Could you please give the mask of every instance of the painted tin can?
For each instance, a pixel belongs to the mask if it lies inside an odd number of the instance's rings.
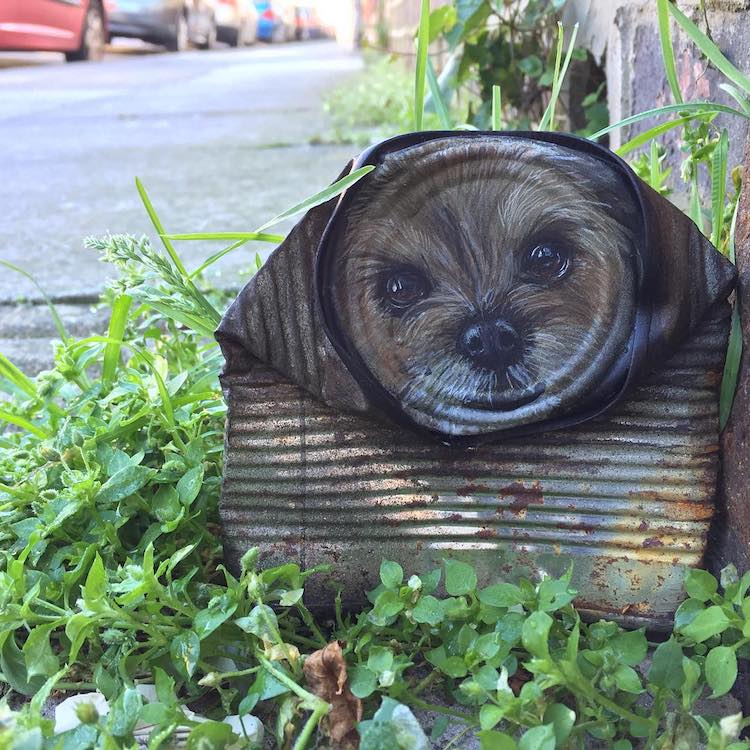
[[[408,394],[395,406],[379,393],[394,375],[378,369],[391,355],[392,347],[367,359],[362,330],[328,299],[341,294],[334,283],[354,241],[340,223],[362,215],[350,194],[311,211],[238,298],[216,333],[228,362],[222,382],[229,407],[221,513],[227,558],[234,566],[249,546],[259,546],[268,565],[294,560],[305,568],[331,562],[332,573],[313,577],[306,592],[311,606],[331,607],[333,582],[342,588],[345,605],[356,605],[377,583],[381,559],[398,560],[407,572],[425,572],[446,556],[474,564],[482,583],[562,574],[572,563],[580,610],[634,624],[666,625],[680,601],[685,570],[701,564],[713,510],[718,466],[718,398],[728,334],[729,307],[725,300],[735,279],[732,269],[677,210],[639,184],[645,229],[634,257],[633,285],[622,293],[634,297],[623,341],[613,351],[607,371],[596,380],[589,366],[581,377],[591,380],[564,404],[572,379],[559,388],[551,370],[538,390],[509,376],[503,392],[490,405],[500,416],[471,412],[464,399],[455,410],[441,409],[425,416]],[[479,141],[435,143],[423,133],[420,140],[387,146],[387,154],[427,146],[441,158],[440,179],[471,156]],[[397,296],[378,301],[371,322],[359,298],[353,303],[368,325],[400,329],[405,274],[385,279]],[[466,349],[467,336],[485,335],[487,314],[460,321],[457,349],[469,372],[486,367],[486,353]],[[569,294],[568,280],[534,277],[532,287],[523,269],[520,282],[528,293]],[[494,305],[491,331],[518,328],[524,305],[520,311]],[[522,366],[527,349],[513,355],[504,340],[486,339],[515,367]],[[585,274],[586,250],[576,247],[568,274]],[[432,287],[411,304],[424,306],[440,283],[434,270],[429,276]],[[388,159],[376,151],[359,158],[387,171]],[[541,394],[557,396],[558,411],[537,409]],[[618,323],[606,319],[601,347],[604,352]],[[345,249],[331,270],[324,266],[339,242]],[[554,145],[575,150],[578,140],[560,136]],[[547,239],[546,260],[558,245]],[[365,193],[368,208],[376,199]]]

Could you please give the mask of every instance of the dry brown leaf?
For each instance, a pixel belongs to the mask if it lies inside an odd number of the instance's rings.
[[[356,727],[362,716],[362,702],[349,690],[347,670],[340,642],[335,641],[310,655],[305,661],[303,668],[307,684],[312,692],[330,704],[332,708],[327,717],[328,727],[334,749],[347,750],[359,747],[359,736]]]

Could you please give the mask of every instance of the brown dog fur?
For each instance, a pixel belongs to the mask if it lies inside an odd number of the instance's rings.
[[[370,371],[420,425],[450,434],[479,434],[565,413],[605,376],[615,358],[621,355],[632,331],[634,287],[633,247],[638,211],[611,168],[591,157],[553,145],[511,138],[438,140],[391,155],[365,180],[349,212],[342,246],[337,248],[336,305],[341,322]],[[501,315],[515,322],[524,345],[519,362],[498,371],[475,366],[455,345],[466,321]],[[430,282],[430,293],[400,316],[394,316],[382,303],[382,280],[390,268],[417,267]],[[522,257],[541,240],[567,247],[571,256],[567,275],[548,283],[538,283],[522,274]]]

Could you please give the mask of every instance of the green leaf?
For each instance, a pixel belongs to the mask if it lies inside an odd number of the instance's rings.
[[[716,578],[707,571],[693,568],[687,572],[685,580],[685,590],[691,598],[703,602],[709,599],[717,593],[718,585]]]
[[[615,683],[619,690],[634,694],[641,694],[643,690],[639,676],[633,668],[624,664],[620,664],[614,672]]]
[[[515,750],[518,746],[512,737],[505,733],[488,730],[484,730],[479,733],[480,745],[481,750]]]
[[[682,684],[684,675],[682,664],[682,647],[671,637],[668,641],[662,643],[655,649],[650,670],[648,675],[650,682],[657,686],[673,690],[678,690]]]
[[[44,683],[43,677],[29,678],[27,674],[24,656],[16,641],[15,635],[11,631],[5,638],[0,651],[0,669],[4,679],[12,689],[21,694],[29,696],[34,695]]]
[[[470,565],[457,560],[445,559],[445,587],[448,594],[452,596],[459,596],[473,592],[476,588],[477,584],[477,577],[473,567]]]
[[[67,658],[68,664],[73,664],[76,660],[78,654],[93,625],[93,621],[87,614],[81,613],[77,613],[69,618],[65,626],[65,633],[71,643]]]
[[[430,29],[429,38],[431,43],[435,41],[440,35],[454,26],[457,20],[457,15],[455,7],[451,4],[447,4],[434,9],[430,14]]]
[[[38,282],[34,276],[22,268],[6,260],[0,259],[0,265],[4,266],[9,269],[23,276],[33,284],[44,300],[49,310],[58,334],[60,338],[63,342],[67,342],[69,337],[55,305],[49,296]]]
[[[735,302],[732,312],[731,328],[721,385],[720,400],[720,430],[724,429],[730,417],[737,385],[743,348],[743,340],[739,305]]]
[[[550,629],[553,623],[553,619],[546,612],[538,611],[530,614],[523,624],[522,633],[522,642],[527,651],[533,656],[540,658],[549,656],[549,648],[548,641]]]
[[[441,127],[445,130],[449,130],[453,129],[453,124],[449,112],[448,107],[446,103],[437,78],[432,62],[428,57],[426,71],[427,80],[429,87],[431,100],[435,110],[440,120]],[[451,6],[441,6],[448,9]]]
[[[549,130],[552,131],[555,129],[555,111],[560,92],[575,48],[575,43],[579,27],[578,22],[574,25],[564,61],[560,67],[561,54],[564,42],[564,29],[561,23],[558,22],[558,44],[550,100],[539,125],[539,131]]]
[[[223,722],[207,720],[192,729],[187,739],[185,746],[186,750],[226,750],[230,745],[234,745],[238,738],[234,733],[229,725]]]
[[[648,642],[643,629],[622,632],[613,638],[610,643],[619,661],[627,665],[634,666],[638,665],[645,659],[648,648]]]
[[[0,420],[16,426],[39,438],[44,439],[51,437],[50,433],[26,419],[9,411],[10,410],[0,408]]]
[[[261,639],[271,641],[275,641],[278,630],[278,622],[277,617],[273,609],[267,605],[263,604],[259,604],[254,607],[246,617],[239,618],[235,621],[236,625],[244,631],[252,634]]]
[[[716,698],[729,692],[737,679],[738,671],[737,655],[734,649],[727,646],[718,646],[709,651],[705,663],[705,669],[706,681],[713,691],[711,698]]]
[[[368,165],[354,171],[322,190],[279,214],[255,230],[259,233],[268,228],[298,214],[303,213],[330,200],[343,192],[349,187],[371,172],[376,167]]]
[[[721,607],[714,605],[698,613],[694,619],[681,630],[682,634],[700,643],[715,635],[722,633],[729,625],[729,620]]]
[[[518,744],[519,750],[555,750],[555,744],[556,742],[554,728],[550,725],[541,725],[528,730],[522,735]]]
[[[661,106],[627,117],[600,130],[587,137],[591,140],[596,140],[608,133],[650,118],[673,113],[680,113],[702,115],[725,113],[735,115],[745,119],[750,119],[750,115],[728,106],[708,101],[699,101]]]
[[[502,130],[503,123],[502,122],[502,100],[501,87],[498,85],[493,85],[492,90],[492,130],[496,132]]]
[[[506,708],[492,703],[486,703],[481,707],[479,716],[480,720],[480,725],[483,730],[493,729],[504,717],[506,713]]]
[[[683,101],[677,75],[669,21],[669,17],[668,0],[657,0],[658,25],[662,54],[662,58],[666,74],[674,100],[679,103]]]
[[[556,611],[571,603],[576,596],[577,592],[571,588],[569,582],[563,579],[545,578],[539,585],[537,594],[539,605],[539,609],[549,612]]]
[[[523,595],[518,587],[509,583],[498,583],[482,589],[478,592],[478,599],[484,604],[495,607],[510,607],[523,602]]]
[[[714,150],[711,159],[711,208],[712,222],[711,243],[718,248],[720,244],[725,204],[725,195],[729,141],[728,131],[724,128],[721,132],[719,141]]]
[[[538,78],[543,71],[543,63],[537,54],[532,54],[520,59],[517,64],[520,71],[526,75],[533,78]]]
[[[200,639],[193,631],[189,630],[180,633],[172,639],[170,646],[170,654],[172,662],[181,674],[188,678],[192,677],[200,657]]]
[[[104,597],[106,590],[107,580],[104,565],[102,560],[98,553],[97,553],[87,575],[83,590],[83,595],[84,601],[88,604]]]
[[[295,589],[284,591],[279,601],[280,606],[292,606],[297,603],[302,599],[304,592],[304,588]]]
[[[177,483],[176,488],[180,501],[185,507],[189,507],[197,497],[203,484],[204,472],[203,465],[190,468],[180,479]]]
[[[430,0],[421,0],[419,25],[417,33],[417,45],[415,75],[414,120],[414,130],[418,132],[422,130],[424,111],[425,87],[426,73],[429,49],[430,35]]]
[[[393,668],[394,656],[393,652],[390,648],[379,646],[372,646],[368,658],[367,667],[377,674]]]
[[[357,665],[349,672],[349,686],[352,693],[358,698],[363,699],[371,695],[375,690],[377,686],[377,675],[367,667],[363,665]]]
[[[113,303],[108,332],[107,336],[109,340],[105,347],[102,366],[102,377],[104,381],[110,383],[114,380],[118,363],[132,299],[128,294],[120,294]]]
[[[234,596],[230,593],[226,593],[211,599],[208,608],[200,611],[195,615],[193,623],[193,630],[201,641],[205,639],[234,613],[238,605]]]
[[[428,624],[434,626],[442,622],[444,616],[442,606],[440,601],[431,595],[423,595],[412,610],[412,617],[415,622]]]
[[[570,735],[576,719],[576,715],[573,710],[561,703],[552,703],[546,709],[543,718],[544,724],[552,725],[556,741],[557,747],[563,747],[565,743]]]
[[[144,487],[156,473],[154,469],[138,465],[128,465],[116,472],[100,489],[96,496],[95,500],[100,503],[115,503],[134,494]]]
[[[445,647],[441,646],[425,653],[427,660],[445,674],[451,677],[457,678],[461,678],[466,676],[468,672],[464,659],[459,656],[448,656]]]
[[[380,580],[386,588],[394,588],[398,587],[402,584],[404,575],[401,565],[396,562],[383,560],[380,566]]]
[[[116,737],[125,737],[131,733],[137,724],[143,701],[141,694],[135,688],[126,688],[123,692],[114,702],[111,707],[107,720],[107,724],[111,733]]]
[[[731,63],[711,39],[705,34],[684,14],[673,4],[669,2],[669,10],[682,28],[706,58],[733,83],[746,94],[750,95],[750,79]]]
[[[59,668],[59,660],[52,650],[50,643],[50,634],[56,628],[55,624],[36,625],[29,634],[22,649],[28,679],[41,675],[47,677],[55,674]]]

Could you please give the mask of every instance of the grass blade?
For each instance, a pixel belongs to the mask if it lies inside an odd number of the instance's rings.
[[[695,25],[675,4],[668,3],[669,10],[675,18],[677,22],[706,58],[733,83],[741,89],[745,94],[750,95],[750,78],[744,74],[731,63],[712,40]]]
[[[735,303],[732,314],[732,323],[720,392],[719,415],[720,430],[723,430],[727,423],[731,414],[738,378],[743,345],[742,338],[741,320],[737,303]]]
[[[0,377],[7,380],[19,390],[32,398],[37,398],[38,394],[35,386],[32,380],[27,376],[4,355],[0,353]]]
[[[6,422],[16,426],[40,438],[45,439],[50,437],[49,433],[36,426],[24,418],[14,414],[4,409],[0,408],[0,419]]]
[[[498,131],[502,130],[502,110],[501,87],[498,85],[493,85],[492,90],[492,131]]]
[[[655,189],[657,189],[659,180],[659,172],[658,145],[656,140],[652,140],[650,146],[649,164],[650,170],[650,185]]]
[[[324,203],[337,196],[374,169],[373,165],[368,165],[358,169],[315,194],[288,209],[267,222],[257,229],[255,233],[261,233],[266,229],[292,216],[299,214]]]
[[[284,235],[255,232],[215,232],[213,233],[197,233],[173,234],[163,235],[166,239],[178,241],[192,241],[196,240],[209,241],[213,241],[220,240],[224,241],[241,240],[245,242],[254,241],[259,241],[273,243],[279,243],[286,239]]]
[[[166,250],[175,266],[186,279],[188,275],[187,272],[173,245],[168,239],[162,224],[140,179],[136,176],[135,181],[137,189],[146,210]]]
[[[103,357],[102,376],[105,382],[111,383],[114,379],[119,361],[123,337],[127,324],[129,312],[133,298],[126,294],[121,294],[114,301],[112,305],[112,312],[109,324],[108,333],[109,342],[105,348]]]
[[[744,95],[739,88],[730,83],[723,83],[718,86],[731,96],[739,105],[743,112],[750,115],[750,98]]]
[[[247,243],[247,240],[240,240],[210,256],[197,268],[191,273],[191,278],[195,278],[199,276],[209,267],[231,252],[243,246]]]
[[[165,248],[175,267],[183,278],[198,305],[203,308],[204,313],[209,321],[218,323],[222,316],[205,297],[195,285],[171,242],[156,212],[140,179],[136,176],[135,180],[137,189],[146,210]]]
[[[285,235],[251,232],[217,232],[215,233],[195,233],[167,235],[167,239],[188,241],[197,240],[236,240],[233,244],[210,256],[200,266],[190,273],[190,278],[194,279],[202,274],[206,269],[231,252],[243,246],[250,241],[260,241],[278,244],[284,241]]]
[[[440,120],[441,126],[444,130],[449,130],[453,129],[453,124],[434,69],[432,62],[428,58],[426,70],[427,81],[429,86],[430,94],[436,112]]]
[[[688,215],[705,236],[705,230],[700,198],[700,193],[698,185],[697,173],[694,172],[691,183],[691,189]]]
[[[662,123],[636,136],[615,150],[617,154],[622,157],[648,142],[659,137],[670,130],[686,124],[692,120],[704,117],[713,117],[716,115],[690,115]]]
[[[750,115],[729,106],[713,102],[699,101],[668,105],[655,108],[627,117],[596,132],[587,138],[595,140],[610,132],[653,117],[676,112],[686,114],[691,113],[707,115],[723,113],[732,114],[750,120]]]
[[[681,103],[683,99],[679,85],[676,69],[673,44],[671,34],[668,0],[657,0],[658,25],[662,56],[664,66],[668,82],[675,102]]]
[[[0,260],[0,264],[15,272],[20,274],[32,282],[46,303],[49,309],[58,334],[63,342],[67,342],[69,337],[55,306],[51,299],[36,280],[33,275],[23,269],[8,261],[4,260]]]
[[[429,0],[421,0],[420,18],[417,36],[417,45],[415,79],[414,120],[414,131],[421,131],[423,123],[426,73],[429,47],[429,28],[430,4]]]
[[[726,184],[729,138],[727,129],[723,129],[718,143],[712,155],[711,164],[711,214],[712,218],[710,242],[718,248],[721,238],[723,220]]]
[[[555,127],[555,111],[557,102],[569,65],[575,46],[579,25],[576,23],[573,27],[572,33],[564,61],[560,67],[560,60],[562,48],[564,44],[564,29],[561,23],[558,22],[558,45],[551,97],[550,101],[539,126],[539,130],[545,130],[554,131]]]

